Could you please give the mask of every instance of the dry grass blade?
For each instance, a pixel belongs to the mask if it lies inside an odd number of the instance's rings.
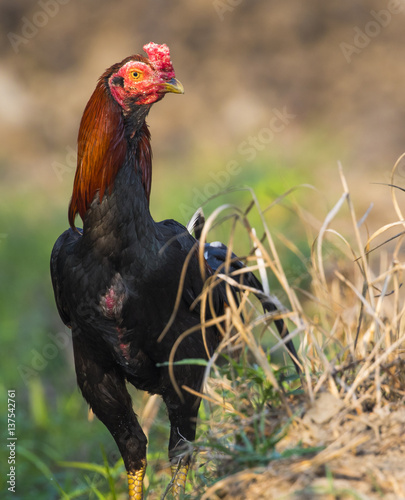
[[[258,272],[265,283],[268,271],[278,282],[288,297],[289,309],[280,307],[278,313],[259,314],[249,296],[257,290],[239,283],[237,278],[247,270],[241,270],[228,274],[226,262],[209,286],[222,280],[227,286],[229,307],[222,321],[223,342],[206,370],[206,392],[200,395],[209,405],[210,415],[201,447],[213,484],[197,490],[200,498],[267,498],[269,493],[281,488],[286,499],[296,490],[315,492],[320,479],[328,480],[328,469],[338,485],[343,474],[350,490],[360,497],[375,499],[374,488],[387,495],[390,487],[405,497],[405,480],[391,455],[398,452],[398,464],[405,459],[405,446],[401,438],[405,424],[405,412],[402,408],[405,400],[405,292],[401,286],[405,266],[400,237],[370,251],[371,244],[388,231],[405,224],[398,206],[397,213],[401,220],[389,223],[368,235],[364,222],[370,225],[370,206],[358,222],[347,182],[340,164],[339,171],[343,192],[321,223],[303,207],[296,205],[297,218],[311,240],[306,252],[286,232],[278,236],[278,246],[274,242],[265,217],[272,205],[262,212],[254,194],[247,210],[235,212],[231,234],[238,221],[250,238],[252,251],[245,260],[249,272]],[[294,325],[286,339],[298,337],[305,370],[303,380],[286,381],[270,362],[268,354],[276,351],[287,339],[279,340],[274,345],[262,347],[268,341],[269,321],[279,317]],[[292,288],[280,257],[286,249],[304,265],[312,280],[308,289]],[[349,227],[345,216],[347,235],[335,228],[346,206],[349,211]],[[226,364],[218,363],[222,352],[232,351],[235,344],[237,356]],[[232,208],[226,204],[213,214],[204,234],[204,242],[219,213]],[[262,225],[253,229],[246,217],[256,210]],[[325,394],[338,403],[339,411],[332,412],[333,405],[319,403]],[[236,302],[229,287],[238,287],[241,301]],[[274,202],[285,201],[294,190],[290,191]],[[383,463],[390,463],[390,480],[384,467]],[[290,422],[283,439],[278,433]],[[370,479],[369,470],[374,470],[374,484]],[[356,474],[341,473],[350,467]],[[225,469],[227,476],[215,482]],[[330,251],[324,248],[331,239]],[[368,470],[363,470],[366,455]]]
[[[404,217],[398,203],[396,196],[395,188],[393,186],[391,189],[391,194],[394,207],[399,219],[405,227]],[[403,153],[398,159],[395,164],[392,170],[391,177],[391,184],[394,185],[394,179],[395,173],[402,160],[405,158],[405,153]]]
[[[326,231],[331,222],[336,216],[340,210],[346,200],[348,195],[347,193],[344,193],[326,217],[324,222],[319,232],[316,245],[317,249],[316,255],[317,255],[316,259],[317,267],[319,274],[320,282],[325,289],[327,289],[326,278],[323,262],[322,254],[322,250],[323,238]]]

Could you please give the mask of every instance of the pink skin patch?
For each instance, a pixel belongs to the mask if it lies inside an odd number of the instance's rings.
[[[165,93],[165,84],[176,76],[170,58],[170,53],[169,48],[165,45],[159,45],[154,43],[150,43],[144,46],[144,50],[148,54],[150,65],[141,61],[132,60],[123,65],[120,69],[109,78],[109,85],[112,96],[125,111],[130,111],[129,102],[134,101],[137,105],[151,104],[161,99]]]
[[[148,64],[140,61],[129,61],[110,77],[109,81],[111,93],[116,101],[126,110],[129,110],[126,101],[137,97],[136,104],[150,104],[156,101],[164,95],[163,91],[165,82]],[[116,84],[117,80],[120,84]]]
[[[130,344],[124,344],[122,341],[123,334],[121,329],[118,326],[117,329],[119,339],[121,342],[119,347],[120,347],[121,352],[126,360],[128,361],[130,360],[129,345]]]
[[[112,285],[107,291],[107,292],[101,299],[100,305],[104,310],[107,317],[111,318],[115,318],[120,315],[123,303],[123,294],[117,294],[116,289]]]
[[[122,308],[124,296],[121,292],[117,294],[114,285],[116,286],[115,282],[107,291],[107,293],[102,297],[101,301],[101,305],[104,310],[107,317],[112,318],[116,318],[120,315]],[[117,326],[116,329],[118,336],[120,342],[119,347],[124,358],[128,361],[130,360],[129,345],[122,341],[124,332],[124,330]]]
[[[105,297],[105,305],[107,312],[108,315],[112,316],[114,315],[115,301],[115,292],[113,288],[110,288]]]

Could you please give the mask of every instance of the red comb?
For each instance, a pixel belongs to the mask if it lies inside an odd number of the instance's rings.
[[[167,78],[171,79],[175,77],[175,73],[170,57],[170,51],[169,47],[165,44],[161,45],[151,42],[143,47],[143,49],[147,54],[151,62],[157,71],[163,72],[167,74]]]

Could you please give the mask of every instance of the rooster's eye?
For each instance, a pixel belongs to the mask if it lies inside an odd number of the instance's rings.
[[[141,73],[137,71],[133,71],[132,73],[132,77],[135,79],[139,79],[141,75]]]

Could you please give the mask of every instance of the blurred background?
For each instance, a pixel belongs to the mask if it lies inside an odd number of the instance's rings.
[[[170,95],[152,109],[149,119],[154,157],[151,210],[155,219],[174,218],[185,224],[196,208],[218,194],[204,206],[207,214],[226,201],[245,209],[252,197],[248,190],[222,193],[232,188],[252,187],[263,209],[292,187],[311,184],[266,212],[266,220],[275,234],[285,235],[309,257],[311,240],[293,209],[298,204],[307,215],[315,232],[343,192],[337,165],[341,161],[359,220],[372,204],[367,220],[367,232],[396,220],[389,189],[392,167],[405,148],[404,36],[405,4],[400,0],[379,1],[325,2],[321,0],[278,2],[272,0],[152,1],[2,0],[0,4],[0,137],[0,316],[1,426],[5,436],[7,390],[16,389],[17,436],[20,449],[17,473],[17,492],[12,498],[60,498],[48,476],[52,474],[66,490],[75,487],[78,475],[56,465],[61,460],[102,461],[99,444],[103,444],[110,461],[118,458],[110,436],[100,423],[86,421],[86,406],[76,388],[69,337],[57,315],[49,275],[49,257],[54,241],[67,226],[67,209],[75,169],[76,137],[82,112],[100,74],[110,65],[140,50],[149,41],[169,44],[176,75],[186,89],[184,96]],[[288,277],[299,286],[310,286],[305,266],[286,251],[282,256]],[[405,188],[405,162],[398,165],[395,183]],[[248,243],[241,238],[233,248],[240,254],[246,253]],[[213,233],[213,237],[227,241],[227,225]],[[6,454],[1,456],[1,469],[8,468]],[[346,224],[344,217],[335,226],[344,231]],[[154,430],[163,434],[165,444],[166,428]],[[3,475],[1,489],[7,490]]]

